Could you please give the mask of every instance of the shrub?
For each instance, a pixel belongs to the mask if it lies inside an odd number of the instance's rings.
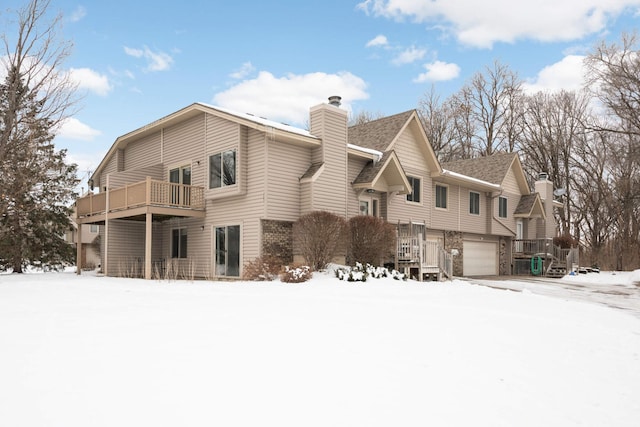
[[[345,219],[335,214],[324,211],[315,211],[302,216],[294,224],[294,238],[296,242],[298,250],[310,267],[314,270],[322,270],[338,253],[344,246],[347,223]]]
[[[381,279],[379,278],[391,277],[396,280],[407,280],[406,275],[395,270],[390,271],[384,267],[375,267],[369,264],[364,265],[360,263],[356,263],[355,267],[341,267],[335,270],[335,274],[338,279],[341,280],[353,282],[359,281],[360,282],[366,282],[368,278]]]
[[[298,283],[305,282],[312,278],[312,269],[308,266],[293,267],[285,266],[284,272],[280,276],[281,281],[287,283]]]
[[[258,257],[253,260],[246,263],[243,270],[243,279],[253,281],[271,281],[278,277],[282,264],[278,257],[266,255],[265,256]]]
[[[396,246],[396,230],[393,225],[378,217],[361,215],[353,217],[348,221],[350,239],[349,252],[349,259],[351,263],[358,262],[374,265],[378,265],[393,254]]]

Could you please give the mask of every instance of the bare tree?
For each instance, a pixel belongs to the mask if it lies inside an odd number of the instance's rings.
[[[583,242],[588,250],[588,258],[594,263],[604,267],[604,251],[608,242],[612,236],[612,231],[610,227],[612,220],[610,205],[612,201],[611,192],[609,186],[609,177],[607,160],[610,156],[610,147],[609,134],[602,132],[592,132],[583,144],[577,144],[574,151],[574,158],[578,166],[571,178],[572,187],[575,195],[576,212],[573,223],[577,224],[575,237]]]
[[[350,118],[349,122],[349,126],[353,126],[367,123],[384,117],[383,113],[379,112],[375,113],[368,111],[362,110]]]
[[[3,32],[0,36],[4,51],[0,60],[4,73],[1,77],[9,76],[9,70],[17,70],[17,74],[8,82],[9,86],[8,91],[16,95],[9,98],[7,106],[3,116],[5,132],[0,135],[0,161],[6,151],[11,133],[7,131],[20,125],[18,116],[15,112],[19,102],[17,91],[19,85],[26,87],[29,93],[22,96],[33,94],[41,105],[41,115],[49,118],[52,130],[60,125],[62,121],[74,113],[74,109],[77,104],[77,86],[68,72],[64,71],[62,65],[71,52],[72,43],[61,38],[59,34],[63,15],[58,15],[47,22],[50,0],[31,0],[25,7],[17,11],[17,22],[14,26],[8,23],[3,28],[15,28],[15,34]]]
[[[573,153],[575,145],[584,145],[586,136],[585,124],[589,123],[589,97],[583,92],[570,92],[562,91],[557,93],[546,93],[540,92],[526,98],[526,108],[522,117],[522,139],[521,143],[525,153],[524,158],[525,167],[530,176],[534,176],[539,172],[546,172],[554,183],[554,187],[565,189],[565,207],[559,214],[562,234],[575,234],[578,230],[572,230],[575,220],[572,215],[575,210],[571,177],[575,169],[581,166],[574,161]]]
[[[70,204],[74,197],[73,190],[77,182],[75,175],[76,166],[66,165],[66,151],[56,151],[52,143],[55,130],[71,113],[76,104],[75,91],[77,87],[68,73],[62,70],[62,64],[69,54],[71,43],[58,38],[61,20],[60,14],[48,22],[49,0],[31,0],[26,6],[16,12],[17,21],[2,26],[15,32],[3,32],[0,36],[4,50],[0,60],[0,165],[0,262],[0,268],[12,268],[14,272],[21,272],[23,266],[29,263],[45,267],[56,266],[70,260],[69,245],[62,241],[62,235],[70,226]]]
[[[454,117],[450,102],[441,102],[440,98],[435,92],[433,85],[430,90],[420,99],[418,112],[429,141],[440,162],[446,162],[463,158],[462,153],[462,144],[457,144]]]
[[[484,71],[476,73],[466,85],[461,89],[456,98],[461,107],[459,112],[470,115],[465,121],[474,128],[474,145],[479,155],[487,156],[500,151],[514,151],[516,142],[508,140],[517,134],[516,129],[517,117],[520,110],[518,104],[521,98],[521,82],[517,74],[496,60],[492,67],[486,67]]]
[[[616,143],[612,145],[612,154],[608,159],[610,182],[612,218],[611,225],[614,231],[614,246],[617,257],[616,268],[640,266],[638,251],[640,247],[640,226],[638,218],[640,214],[640,119],[638,113],[640,109],[640,45],[637,35],[633,34],[623,34],[619,43],[601,43],[584,59],[587,70],[587,87],[601,102],[606,114],[606,120],[591,128],[596,131],[618,136],[608,138]]]
[[[599,99],[610,114],[610,118],[618,118],[612,122],[613,126],[607,126],[600,129],[609,131],[628,133],[640,136],[640,117],[637,113],[640,109],[640,56],[638,39],[636,34],[623,34],[619,44],[602,42],[585,58],[585,64],[587,71],[587,88]]]

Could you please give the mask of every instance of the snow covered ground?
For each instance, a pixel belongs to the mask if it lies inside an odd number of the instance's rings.
[[[386,279],[357,283],[340,282],[330,276],[317,273],[312,281],[301,284],[235,282],[165,282],[107,278],[67,273],[0,275],[0,426],[427,426],[638,426],[640,410],[640,309],[607,307],[601,302],[576,301],[572,287],[633,291],[640,272],[562,278],[563,284],[540,283],[554,291],[554,297],[540,295],[535,282],[482,281],[483,287],[464,281],[437,283],[400,282]]]

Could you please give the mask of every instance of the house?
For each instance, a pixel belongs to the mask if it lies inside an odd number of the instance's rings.
[[[78,226],[75,221],[75,218],[71,218],[71,226],[64,236],[64,240],[68,243],[75,246],[77,250],[78,238],[79,234],[82,239],[82,247],[81,245],[82,255],[81,257],[82,261],[81,268],[87,270],[96,268],[100,266],[101,261],[99,249],[100,249],[99,240],[99,226],[96,224],[81,224],[82,229],[80,235],[78,232]]]
[[[507,154],[448,164],[439,164],[415,110],[409,111],[349,128],[347,112],[340,108],[340,97],[330,97],[329,102],[310,108],[310,130],[305,130],[255,116],[197,102],[118,138],[90,178],[90,185],[100,190],[77,200],[77,223],[100,225],[102,266],[106,275],[151,277],[173,273],[188,277],[239,278],[245,263],[267,253],[292,261],[298,258],[293,245],[292,225],[301,215],[318,210],[330,211],[346,218],[361,214],[380,216],[398,227],[398,253],[395,260],[398,267],[421,279],[431,275],[461,275],[510,274],[520,239],[547,241],[555,235],[552,187],[548,180],[536,182],[536,192],[530,192],[517,154]]]

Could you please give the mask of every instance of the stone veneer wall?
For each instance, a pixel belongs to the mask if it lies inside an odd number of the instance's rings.
[[[279,258],[285,263],[291,263],[293,260],[293,222],[288,221],[266,220],[261,220],[262,236],[262,243],[261,252],[263,256],[274,256]]]
[[[462,276],[463,272],[463,236],[462,232],[450,231],[445,231],[445,251],[452,253],[453,265],[452,272],[454,276]]]
[[[511,275],[511,261],[509,257],[508,247],[509,243],[508,239],[504,237],[500,237],[499,242],[499,275]]]

